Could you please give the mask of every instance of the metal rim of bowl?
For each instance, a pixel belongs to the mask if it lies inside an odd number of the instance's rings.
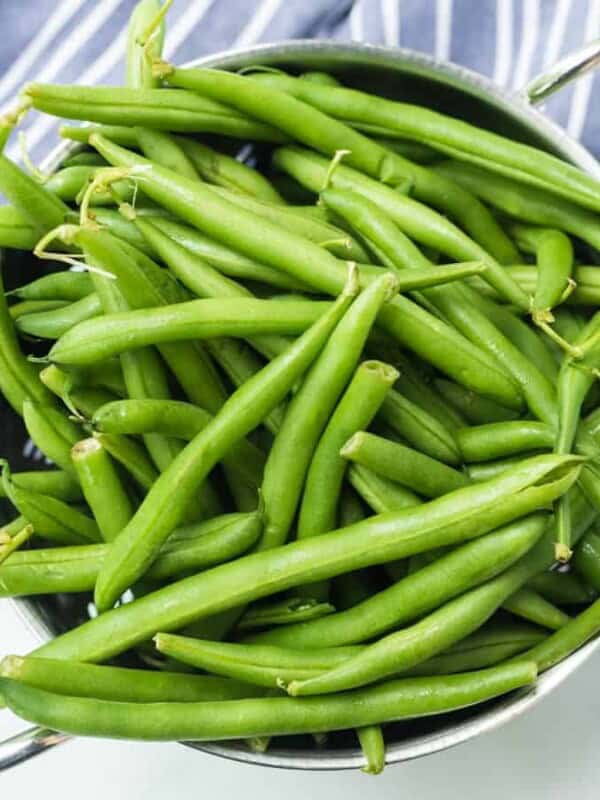
[[[569,137],[562,128],[530,105],[523,93],[510,93],[501,89],[485,76],[458,65],[437,61],[428,55],[405,49],[356,43],[346,44],[325,40],[308,40],[287,41],[218,53],[186,63],[186,67],[196,66],[235,69],[252,64],[277,63],[297,63],[305,58],[315,61],[322,59],[341,64],[352,62],[365,66],[372,65],[400,73],[407,73],[448,85],[492,105],[509,117],[523,124],[545,141],[548,147],[593,176],[600,179],[600,164],[584,147]],[[445,724],[436,732],[395,742],[387,742],[386,765],[399,763],[448,749],[494,729],[516,718],[550,693],[583,664],[600,646],[600,637],[589,642],[566,659],[541,675],[535,685],[515,692],[475,716],[461,722]],[[186,746],[228,759],[250,764],[287,769],[318,770],[358,769],[364,766],[364,757],[359,748],[339,750],[298,750],[273,747],[265,753],[251,751],[242,743],[228,742],[181,742]],[[10,601],[35,636],[43,641],[53,638],[53,632],[26,599]],[[50,153],[42,165],[42,170],[51,171],[78,145],[64,141]]]

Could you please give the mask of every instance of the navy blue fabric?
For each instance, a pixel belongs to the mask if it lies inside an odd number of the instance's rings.
[[[392,44],[424,51],[479,71],[516,90],[555,59],[600,35],[600,0],[354,0],[176,0],[169,13],[166,55],[177,62],[237,46],[284,39],[314,37]],[[7,108],[25,80],[114,84],[122,82],[125,26],[136,0],[24,0],[0,3],[0,108]],[[597,98],[600,91],[600,75],[567,89],[548,102],[546,112],[597,153],[600,130]],[[31,113],[24,125],[33,160],[41,159],[56,142],[56,123]],[[17,143],[11,141],[7,153],[18,158]]]

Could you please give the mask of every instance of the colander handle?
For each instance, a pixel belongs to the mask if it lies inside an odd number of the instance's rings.
[[[35,727],[26,730],[15,736],[0,742],[0,771],[7,769],[31,758],[51,748],[66,741],[71,737],[49,730]]]
[[[528,102],[533,105],[537,104],[566,85],[600,66],[600,39],[596,39],[561,59],[545,73],[534,78],[524,89],[522,93]]]

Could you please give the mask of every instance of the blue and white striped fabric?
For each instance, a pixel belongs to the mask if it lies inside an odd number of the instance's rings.
[[[455,62],[493,77],[499,84],[517,89],[564,54],[600,35],[600,0],[354,0],[175,0],[169,15],[165,56],[177,62],[229,48],[282,39],[316,37],[398,45],[434,54],[437,58]],[[0,3],[0,30],[3,34],[0,55],[0,108],[6,108],[25,80],[89,84],[119,84],[122,80],[126,24],[135,0],[24,0]],[[600,152],[600,117],[593,99],[600,94],[600,76],[589,76],[548,101],[547,112],[595,152]],[[29,150],[35,161],[43,157],[56,142],[55,121],[32,113],[25,123]],[[9,156],[18,157],[18,144],[9,144]]]

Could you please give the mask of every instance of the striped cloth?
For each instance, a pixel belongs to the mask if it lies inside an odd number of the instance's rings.
[[[229,48],[285,39],[315,37],[396,45],[426,52],[486,74],[504,86],[517,89],[565,53],[600,35],[600,0],[384,0],[220,0],[175,0],[169,15],[165,56],[177,63]],[[0,3],[0,30],[3,34],[0,55],[0,108],[5,109],[24,81],[34,79],[39,81],[90,84],[120,84],[124,71],[123,58],[127,21],[136,0],[22,0]],[[600,152],[600,114],[594,113],[593,94],[600,95],[600,76],[588,76],[549,100],[546,111],[593,151]],[[24,124],[29,151],[35,161],[41,159],[56,142],[56,121],[31,113]],[[18,146],[13,139],[8,148],[8,155],[19,158]]]

